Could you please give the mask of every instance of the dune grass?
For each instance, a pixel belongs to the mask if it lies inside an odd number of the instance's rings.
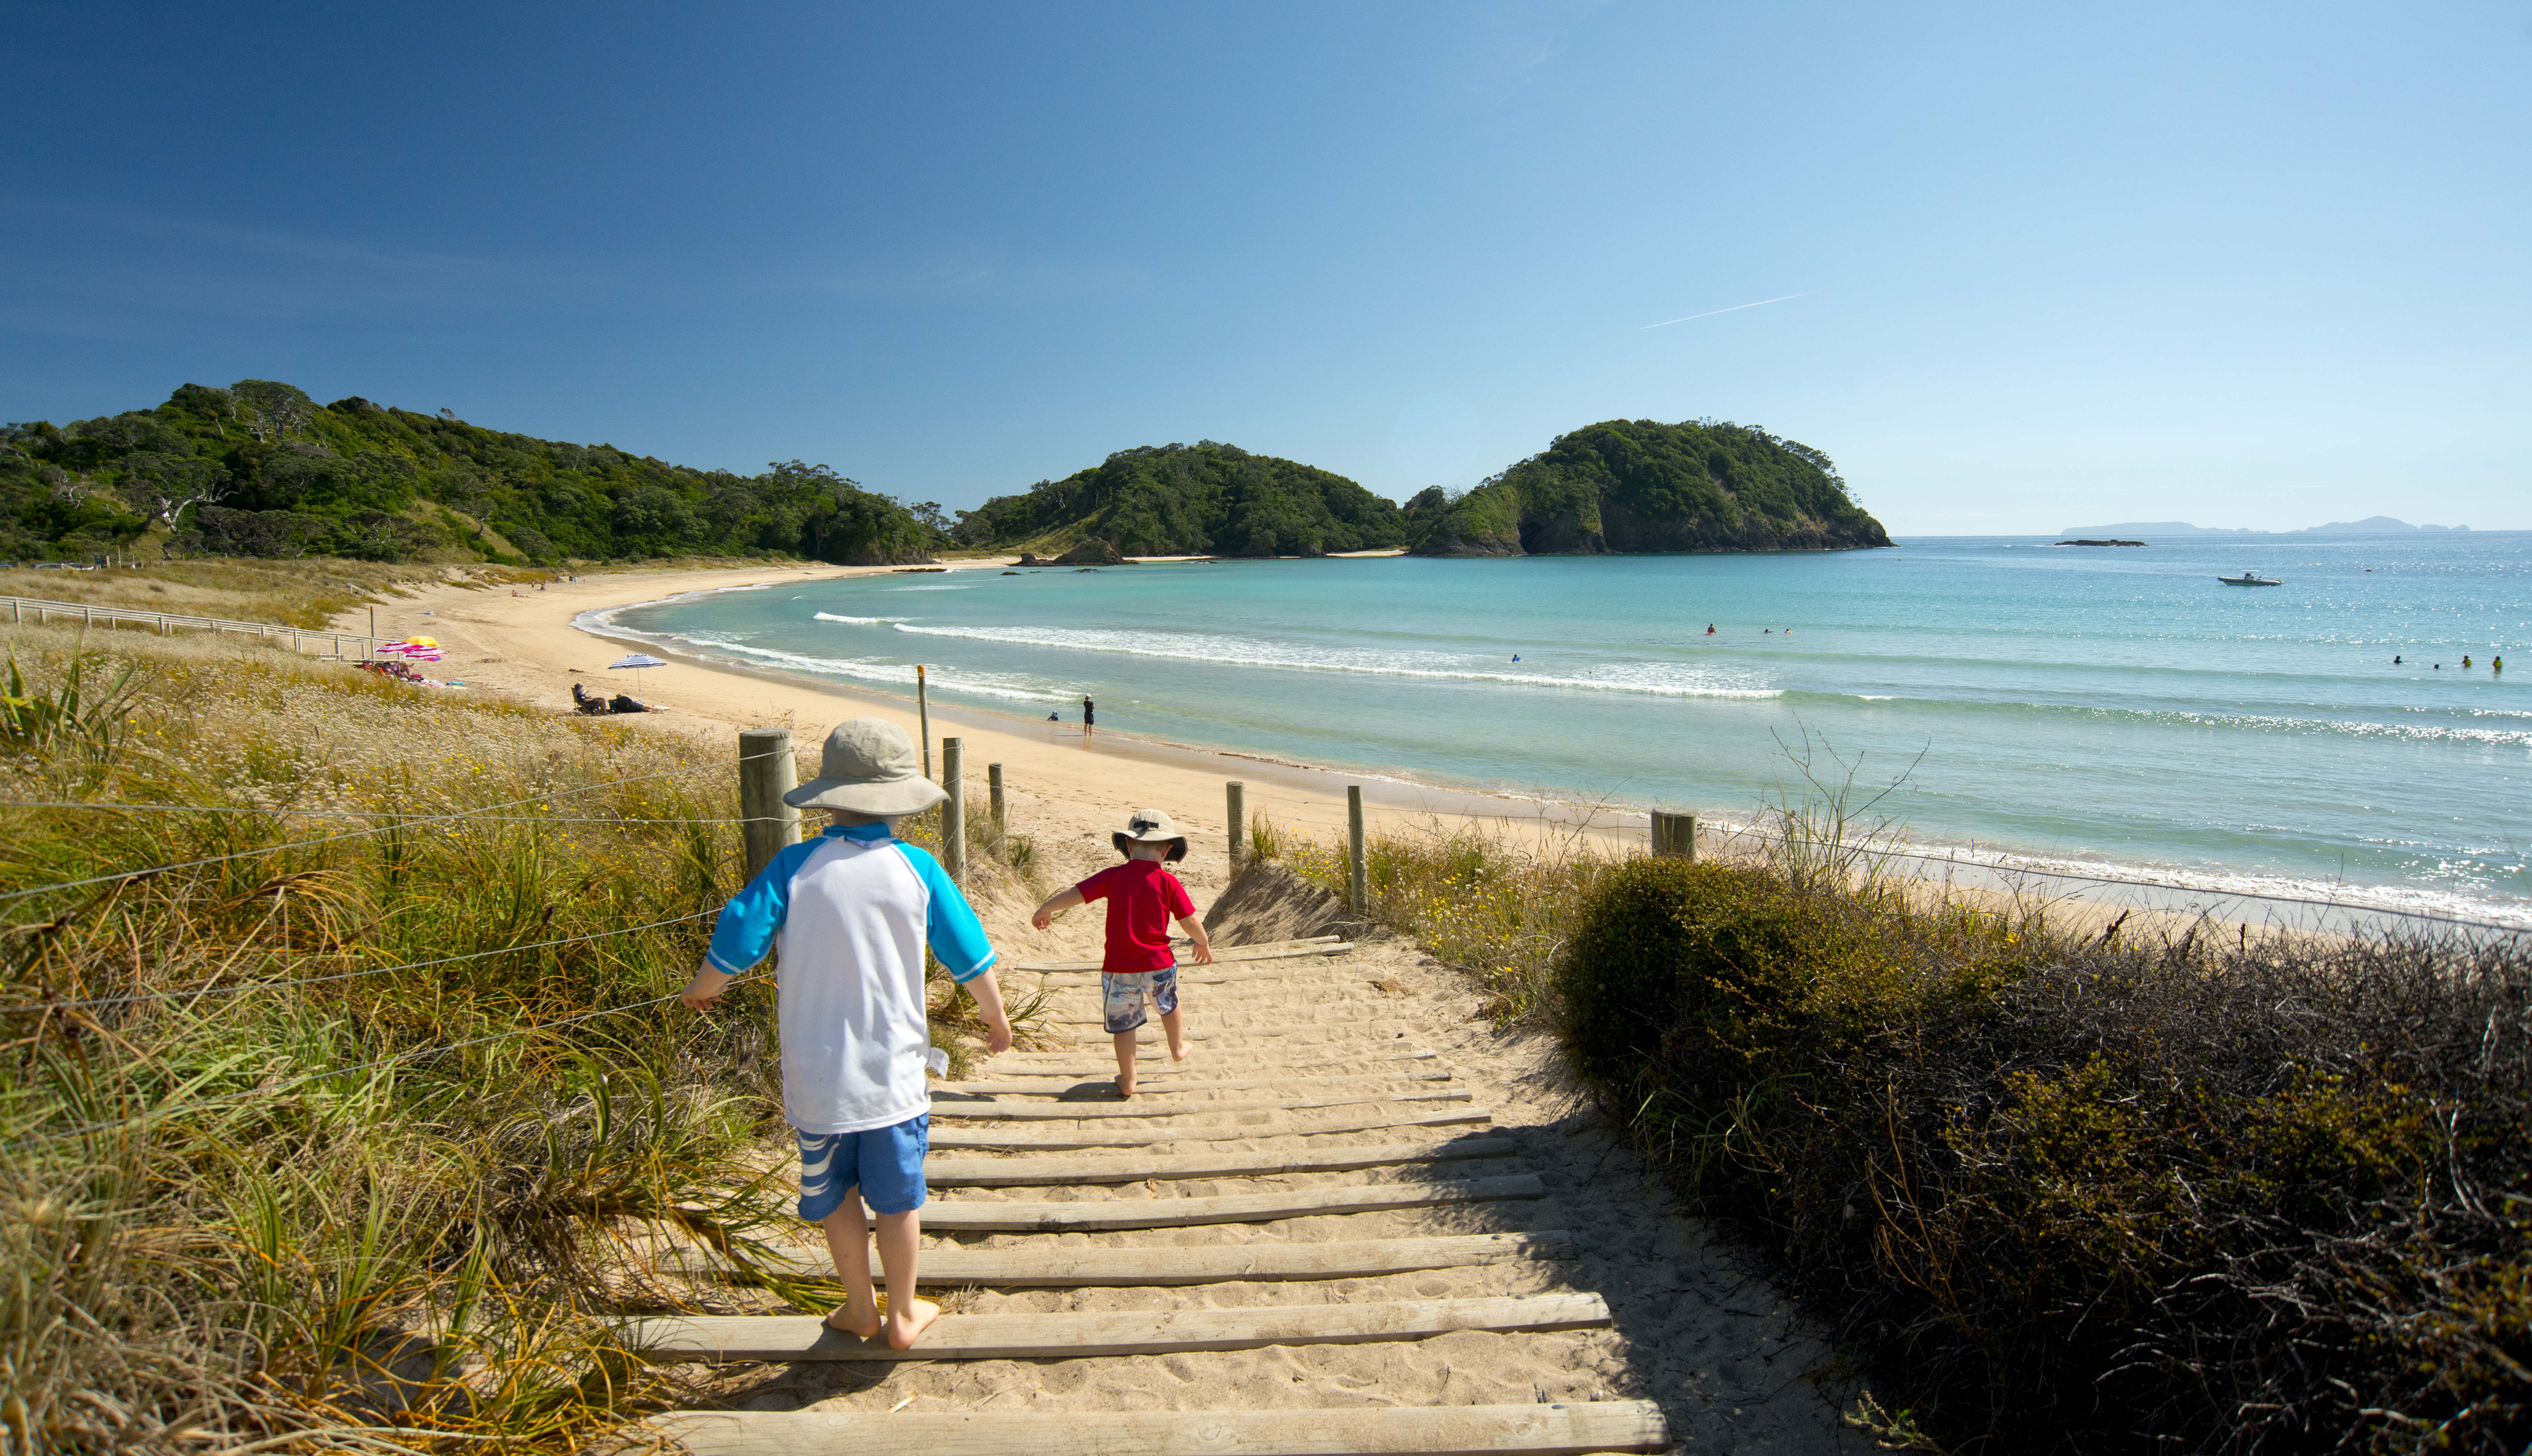
[[[815,1301],[826,1288],[785,1278],[768,1241],[792,1236],[768,980],[745,982],[701,1018],[667,1000],[686,979],[742,866],[729,754],[643,725],[557,717],[496,699],[412,688],[246,644],[27,630],[6,636],[13,669],[0,748],[0,1417],[10,1451],[217,1450],[298,1436],[301,1448],[483,1450],[485,1441],[568,1448],[675,1394],[674,1375],[626,1360],[611,1332],[627,1313],[766,1298],[660,1274],[657,1256],[674,1247],[712,1248],[778,1298]]]

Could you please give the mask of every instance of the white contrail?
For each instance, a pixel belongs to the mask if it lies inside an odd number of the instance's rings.
[[[1662,327],[1677,323],[1784,301],[1812,295],[1807,292],[1778,297],[1702,313],[1648,325],[1642,325],[1640,330]]]

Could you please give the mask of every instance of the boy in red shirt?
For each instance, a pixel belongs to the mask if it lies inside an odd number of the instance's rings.
[[[1146,1023],[1145,999],[1159,1012],[1173,1061],[1184,1061],[1187,1055],[1168,922],[1174,917],[1190,939],[1196,963],[1212,963],[1207,934],[1182,884],[1161,865],[1184,858],[1187,842],[1161,810],[1134,810],[1126,830],[1111,837],[1125,861],[1047,899],[1034,912],[1031,923],[1041,931],[1049,928],[1055,913],[1097,900],[1109,901],[1102,972],[1103,1019],[1113,1038],[1119,1069],[1116,1084],[1123,1097],[1135,1096],[1135,1030]]]

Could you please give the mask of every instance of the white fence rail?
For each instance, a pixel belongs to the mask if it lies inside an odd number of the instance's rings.
[[[383,639],[358,634],[93,605],[2,596],[13,624],[30,622],[40,625],[75,620],[84,626],[151,628],[163,636],[178,631],[238,632],[269,642],[287,642],[292,650],[339,660],[369,660]]]

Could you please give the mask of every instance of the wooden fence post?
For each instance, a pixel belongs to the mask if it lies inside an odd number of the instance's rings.
[[[923,772],[926,779],[934,779],[932,748],[928,726],[928,699],[927,672],[924,665],[916,665],[918,708]]]
[[[942,740],[943,758],[942,784],[949,795],[943,806],[943,831],[944,866],[954,883],[963,883],[967,864],[964,808],[962,762],[963,741],[958,737],[946,737]]]
[[[791,729],[781,728],[742,729],[739,738],[740,804],[747,879],[752,881],[780,850],[799,840],[800,811],[783,802],[781,795],[797,786]]]
[[[1368,917],[1369,896],[1364,817],[1361,786],[1348,786],[1350,893],[1352,912],[1359,919]]]
[[[988,766],[990,815],[997,841],[1007,838],[1007,827],[1004,770],[1003,763],[993,763]]]
[[[1659,857],[1679,857],[1693,862],[1696,858],[1696,820],[1694,815],[1672,813],[1656,810],[1651,813],[1651,853]]]
[[[1228,855],[1230,869],[1236,874],[1241,868],[1245,847],[1244,784],[1239,781],[1230,781],[1225,784],[1229,848]]]

